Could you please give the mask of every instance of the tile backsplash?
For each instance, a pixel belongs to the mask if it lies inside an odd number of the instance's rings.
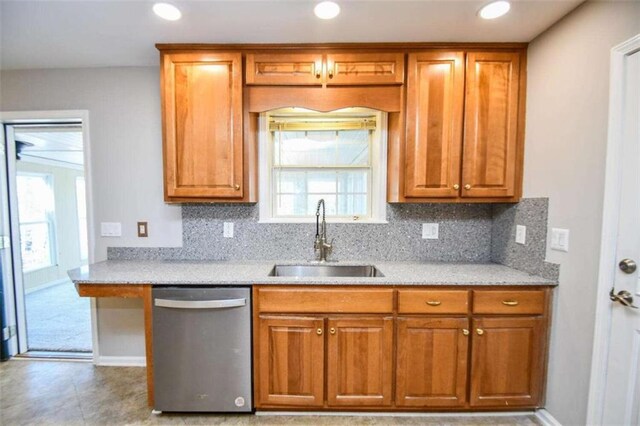
[[[551,279],[557,279],[558,266],[545,262],[548,199],[524,199],[518,204],[493,205],[489,204],[387,204],[387,224],[328,224],[327,232],[329,239],[335,239],[333,252],[329,258],[337,260],[485,262],[495,262]],[[315,259],[313,244],[315,233],[315,224],[286,224],[258,223],[258,205],[236,204],[183,205],[183,248],[151,248],[111,247],[108,251],[109,259],[269,260],[304,261]],[[439,240],[422,239],[422,223],[439,223]],[[516,224],[527,225],[527,244],[523,246],[514,242]],[[223,222],[234,222],[234,238],[223,238]]]

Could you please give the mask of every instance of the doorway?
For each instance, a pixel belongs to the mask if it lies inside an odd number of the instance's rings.
[[[79,297],[67,275],[67,271],[87,264],[89,259],[88,246],[86,188],[82,121],[59,123],[24,123],[4,125],[8,155],[7,161],[9,176],[9,197],[14,263],[14,291],[17,315],[18,341],[18,353],[33,356],[64,357],[90,357],[92,350],[91,308],[89,300]]]

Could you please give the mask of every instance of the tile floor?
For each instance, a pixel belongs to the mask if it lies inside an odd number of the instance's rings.
[[[386,417],[365,416],[361,417],[335,416],[265,416],[243,415],[218,415],[152,414],[146,403],[145,368],[97,367],[85,362],[11,360],[0,364],[0,425],[138,425],[155,424],[204,425],[384,425],[511,425],[526,426],[543,424],[533,415],[525,415],[509,417]]]

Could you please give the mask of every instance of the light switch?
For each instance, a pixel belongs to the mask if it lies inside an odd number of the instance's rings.
[[[516,228],[516,234],[515,239],[516,243],[524,245],[526,242],[526,226],[521,225],[517,225]]]
[[[422,238],[425,239],[438,239],[439,237],[439,224],[437,223],[423,223],[422,226]]]
[[[234,223],[230,222],[224,222],[223,227],[223,234],[224,238],[233,238],[234,236]]]
[[[119,237],[122,235],[121,230],[121,222],[101,222],[101,236],[106,237]]]
[[[148,237],[148,227],[147,222],[138,222],[137,225],[138,233],[138,237]]]
[[[551,237],[551,249],[555,250],[560,251],[568,252],[569,248],[569,230],[560,228],[552,228]]]

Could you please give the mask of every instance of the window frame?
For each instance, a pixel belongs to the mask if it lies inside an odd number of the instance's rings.
[[[368,199],[370,217],[337,216],[327,216],[326,221],[330,223],[387,223],[386,212],[387,123],[387,114],[381,111],[368,110],[371,114],[376,116],[376,129],[372,132],[370,146],[370,171],[368,181],[369,186]],[[269,117],[277,111],[259,114],[259,132],[258,136],[259,148],[259,223],[315,223],[315,215],[305,217],[293,216],[275,216],[274,202],[275,182],[274,176],[273,153],[274,145],[272,133],[269,129]],[[324,169],[323,167],[296,167],[301,170]],[[326,170],[338,170],[343,168],[327,167]],[[355,167],[359,169],[364,169],[367,167]],[[344,167],[345,171],[350,167]]]
[[[35,221],[22,221],[20,217],[18,207],[18,233],[20,236],[20,250],[24,274],[38,271],[58,266],[56,216],[55,206],[55,183],[53,173],[42,172],[16,171],[16,188],[17,186],[18,177],[23,176],[44,178],[46,184],[51,189],[53,202],[53,208],[46,212],[46,219]],[[24,260],[22,256],[22,246],[21,227],[24,225],[33,225],[46,223],[48,227],[50,264],[33,268],[24,268]],[[17,189],[18,205],[20,195]]]

